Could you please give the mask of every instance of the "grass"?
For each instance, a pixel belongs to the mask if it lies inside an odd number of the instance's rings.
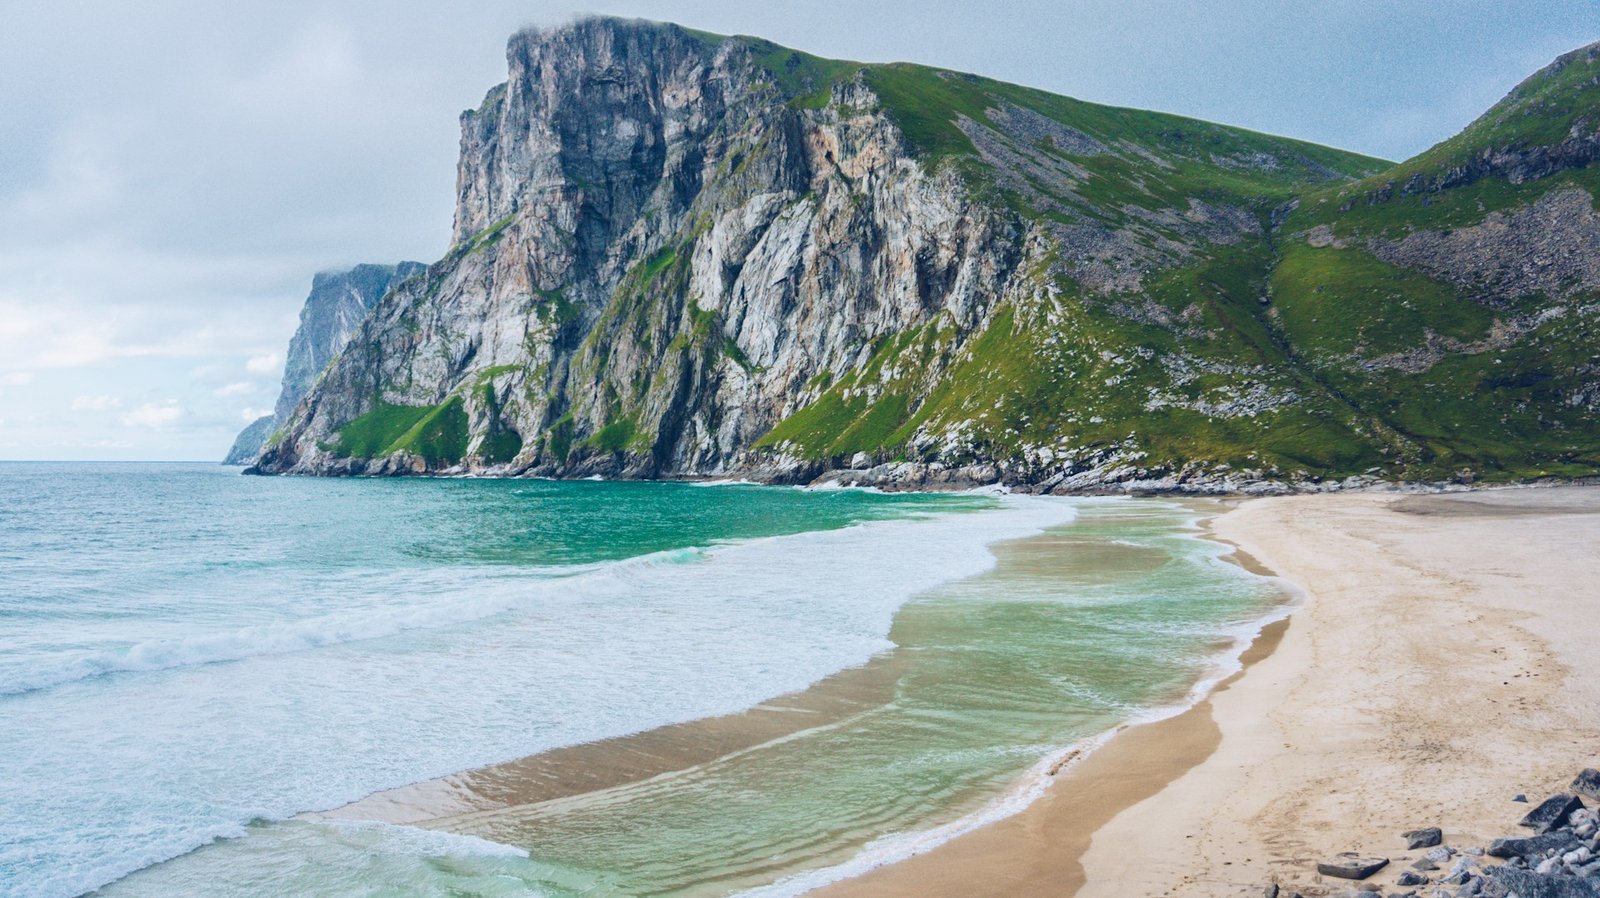
[[[335,455],[345,457],[381,458],[403,450],[420,456],[433,466],[455,464],[464,456],[468,439],[468,422],[462,399],[458,395],[435,407],[421,407],[392,404],[379,400],[372,410],[341,426],[333,451]]]
[[[1463,298],[1453,287],[1406,268],[1389,264],[1359,249],[1315,248],[1301,243],[1288,246],[1271,279],[1273,301],[1287,337],[1301,352],[1317,360],[1357,356],[1367,358],[1421,348],[1430,333],[1470,342],[1487,336],[1495,315],[1482,305]]]
[[[757,64],[771,76],[776,85],[790,100],[790,106],[803,109],[818,109],[828,104],[833,86],[851,77],[862,68],[861,64],[847,61],[825,59],[787,48],[759,38],[736,38],[748,46]]]
[[[622,452],[632,443],[638,433],[638,424],[631,419],[624,419],[605,425],[584,443],[604,453]]]
[[[392,404],[379,400],[372,410],[343,425],[338,433],[333,452],[340,457],[376,458],[389,454],[397,442],[430,412],[431,408]]]
[[[1329,180],[1322,168],[1353,177],[1387,169],[1389,162],[1332,148],[1165,113],[1105,106],[986,78],[910,64],[873,65],[866,70],[866,79],[914,147],[931,159],[974,153],[976,149],[957,125],[960,115],[981,123],[990,122],[988,110],[1007,104],[1027,109],[1082,132],[1119,155],[1127,152],[1118,142],[1128,141],[1172,160],[1203,161],[1210,177],[1228,178],[1232,171],[1210,162],[1212,156],[1243,158],[1262,151],[1281,158],[1284,164],[1272,171],[1259,170],[1239,180],[1251,183],[1270,182],[1301,184]],[[1153,174],[1161,169],[1139,156],[1128,156],[1146,163],[1139,168]],[[1118,155],[1074,158],[1078,159],[1117,159]]]
[[[513,430],[505,429],[491,432],[484,437],[479,452],[485,463],[494,465],[511,463],[521,451],[523,444],[521,436]]]

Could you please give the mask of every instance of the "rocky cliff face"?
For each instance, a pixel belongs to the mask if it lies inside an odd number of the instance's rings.
[[[299,324],[288,347],[280,393],[273,412],[254,421],[239,434],[224,461],[228,465],[249,465],[255,461],[264,445],[279,425],[289,421],[302,398],[311,390],[324,369],[342,350],[373,308],[392,285],[422,271],[425,266],[416,262],[403,262],[396,265],[360,264],[346,271],[324,272],[314,276],[311,290],[301,311]]]
[[[464,470],[561,475],[684,476],[756,469],[771,477],[804,477],[844,457],[881,455],[881,438],[833,450],[804,431],[757,446],[779,424],[818,404],[841,404],[840,431],[862,424],[884,438],[918,410],[888,392],[934,391],[1004,307],[1034,305],[1065,277],[1100,293],[1137,286],[1145,272],[1192,257],[1198,246],[1260,238],[1261,217],[1248,201],[1225,195],[1168,208],[1144,194],[1117,206],[1083,198],[1090,170],[1072,159],[1086,153],[1120,169],[1175,169],[1189,158],[1165,159],[1115,132],[1097,138],[995,95],[938,131],[884,100],[929,86],[966,95],[986,90],[968,75],[826,62],[747,39],[714,39],[672,26],[595,19],[511,39],[509,79],[464,117],[454,248],[446,258],[386,298],[262,461],[262,470],[316,473],[385,473]],[[1305,168],[1313,179],[1337,176],[1290,141],[1247,147],[1212,126],[1194,125],[1238,170]],[[952,464],[987,462],[942,420],[918,433],[930,454]],[[978,148],[981,171],[938,162],[937,142],[953,136]],[[1024,183],[1049,215],[1025,216],[992,199]],[[917,359],[896,359],[914,340]]]
[[[1416,277],[1385,297],[1321,306],[1327,255],[1354,238],[1338,215],[1388,206],[1371,196],[1396,176],[1380,160],[1177,117],[1103,107],[957,73],[906,65],[871,66],[818,59],[750,38],[722,38],[655,23],[592,19],[511,38],[508,79],[463,118],[453,246],[443,259],[388,292],[260,456],[260,472],[327,474],[473,473],[646,477],[738,474],[792,482],[843,469],[845,478],[926,485],[998,480],[1043,489],[1170,487],[1212,489],[1376,476],[1433,477],[1469,464],[1508,473],[1518,459],[1450,446],[1377,398],[1355,399],[1340,378],[1405,353],[1482,354],[1487,332],[1508,333],[1488,297],[1440,296],[1420,324],[1405,291],[1439,286],[1422,261],[1464,242],[1381,233],[1359,237],[1366,258]],[[1568,228],[1593,226],[1562,205]]]
[[[258,417],[244,428],[237,436],[223,460],[223,465],[238,466],[247,466],[253,464],[274,430],[274,415],[270,414]]]

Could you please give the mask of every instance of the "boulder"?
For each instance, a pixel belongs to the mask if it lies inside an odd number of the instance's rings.
[[[1441,845],[1429,849],[1424,855],[1426,859],[1431,860],[1437,863],[1442,863],[1448,861],[1450,857],[1455,854],[1454,850],[1447,846]]]
[[[1564,852],[1571,850],[1580,844],[1579,840],[1568,832],[1554,832],[1531,837],[1509,837],[1494,839],[1487,852],[1491,857],[1504,858],[1541,856],[1552,850]]]
[[[1352,880],[1364,879],[1381,869],[1389,863],[1388,858],[1374,857],[1364,857],[1352,852],[1338,854],[1329,860],[1317,863],[1317,872],[1323,875]]]
[[[1402,838],[1406,840],[1408,850],[1413,850],[1433,847],[1442,844],[1442,830],[1436,826],[1427,828],[1408,831],[1402,834]]]
[[[1531,828],[1540,833],[1546,833],[1565,824],[1570,814],[1584,807],[1581,800],[1571,793],[1560,793],[1547,799],[1532,810],[1521,820],[1519,825]]]
[[[1558,875],[1545,875],[1518,869],[1501,867],[1497,870],[1495,878],[1507,891],[1501,894],[1514,894],[1522,898],[1600,898],[1600,880]]]
[[[1570,787],[1574,793],[1587,797],[1594,801],[1600,802],[1600,770],[1589,768],[1584,770],[1575,778]]]
[[[1411,870],[1407,870],[1402,872],[1396,882],[1397,885],[1402,887],[1409,886],[1423,885],[1429,882],[1429,877],[1419,872]]]

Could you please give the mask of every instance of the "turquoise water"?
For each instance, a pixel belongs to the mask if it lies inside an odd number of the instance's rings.
[[[1218,560],[1219,547],[1192,537],[1195,514],[1173,503],[899,495],[736,486],[459,480],[362,481],[242,478],[210,466],[0,465],[0,821],[0,895],[72,896],[104,885],[106,895],[532,895],[788,893],[902,852],[936,827],[958,828],[1024,801],[1028,770],[1059,748],[1182,697],[1277,598],[1275,587]],[[385,825],[288,820],[390,787],[550,749],[740,710],[869,661],[884,673],[882,695],[787,737],[636,784],[450,823],[448,833]],[[1001,546],[998,569],[989,544],[1035,535],[1028,553]]]

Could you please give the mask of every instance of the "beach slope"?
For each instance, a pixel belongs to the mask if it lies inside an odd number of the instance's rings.
[[[1217,518],[1213,529],[1253,559],[1303,588],[1306,596],[1285,628],[1268,628],[1246,658],[1247,669],[1185,715],[1123,731],[1098,753],[1060,775],[1048,795],[1021,814],[911,860],[825,890],[827,895],[1259,895],[1269,881],[1309,895],[1349,886],[1319,879],[1315,862],[1343,850],[1409,859],[1400,832],[1437,824],[1455,844],[1481,844],[1508,831],[1527,806],[1511,801],[1518,792],[1538,798],[1565,785],[1575,771],[1600,757],[1600,487],[1571,487],[1446,494],[1357,493],[1251,500]],[[1404,865],[1396,862],[1373,879],[1389,886]]]

